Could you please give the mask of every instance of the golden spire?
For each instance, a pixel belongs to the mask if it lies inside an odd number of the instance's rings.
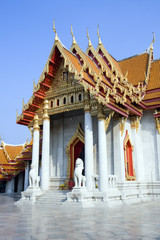
[[[23,107],[23,109],[25,105],[24,101],[24,97],[22,100]]]
[[[153,50],[153,44],[155,41],[155,36],[154,32],[152,32],[153,34],[153,39],[151,43],[150,48],[151,49]]]
[[[36,88],[35,79],[33,79],[33,92],[34,92]]]
[[[73,32],[72,25],[71,26],[71,34],[73,39],[72,43],[73,45],[77,43],[76,42]]]
[[[97,31],[97,35],[99,39],[99,43],[97,44],[101,45],[102,43],[99,33],[99,26],[98,24]]]
[[[53,30],[55,33],[55,41],[58,41],[58,37],[55,27],[55,20],[53,20]]]
[[[16,117],[18,118],[19,117],[18,114],[18,110],[16,110]]]
[[[89,43],[88,41],[88,46],[91,47],[92,46],[89,36],[88,31],[88,27],[87,29],[87,36]]]

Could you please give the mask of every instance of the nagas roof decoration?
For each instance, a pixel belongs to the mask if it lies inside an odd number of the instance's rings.
[[[17,113],[17,123],[27,125],[32,121],[36,112],[41,106],[49,89],[54,81],[57,85],[56,75],[61,64],[63,63],[65,69],[74,75],[74,79],[83,86],[85,91],[89,91],[92,96],[99,102],[123,116],[127,118],[130,113],[141,117],[143,109],[160,107],[160,100],[158,95],[160,90],[160,60],[153,61],[153,49],[154,37],[148,52],[120,61],[116,61],[106,50],[101,40],[99,32],[99,28],[97,29],[98,43],[97,49],[94,49],[89,36],[88,30],[87,29],[88,47],[86,53],[81,50],[77,43],[71,25],[72,45],[70,51],[65,47],[62,44],[59,39],[55,28],[55,24],[53,24],[53,29],[55,33],[55,40],[46,64],[37,84],[33,83],[33,94],[27,104],[23,103],[22,113],[19,117]]]

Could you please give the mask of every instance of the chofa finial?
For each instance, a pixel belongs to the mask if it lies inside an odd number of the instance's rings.
[[[153,44],[155,41],[155,36],[154,32],[152,32],[153,34],[153,39],[151,43],[150,48],[151,49],[153,50]]]
[[[99,43],[97,44],[101,45],[102,43],[99,33],[99,26],[98,24],[97,31],[97,37],[98,35]]]
[[[92,46],[89,36],[88,31],[88,27],[87,29],[87,37],[89,42],[88,43],[89,48],[91,46]]]
[[[73,39],[72,44],[76,44],[76,41],[73,33],[72,24],[71,26],[71,34]]]
[[[55,33],[55,41],[58,41],[58,37],[55,27],[55,18],[53,21],[53,30]]]

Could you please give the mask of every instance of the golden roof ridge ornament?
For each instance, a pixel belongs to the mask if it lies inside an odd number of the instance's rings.
[[[99,40],[98,45],[102,45],[102,43],[99,33],[99,26],[98,24],[97,31],[97,35]]]
[[[88,46],[91,47],[92,46],[89,36],[88,31],[88,27],[87,29],[87,36],[89,43],[88,41]]]
[[[55,27],[55,18],[53,21],[53,30],[55,33],[55,41],[58,41],[58,37]]]
[[[150,49],[153,50],[153,44],[155,41],[155,36],[154,32],[152,32],[153,34],[153,39],[150,46]]]
[[[73,33],[72,24],[71,25],[71,33],[73,41],[72,39],[72,45],[75,45],[76,43],[76,41]]]

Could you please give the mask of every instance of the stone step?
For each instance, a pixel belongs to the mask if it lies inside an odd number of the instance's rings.
[[[66,199],[66,193],[69,191],[61,191],[51,190],[53,191],[48,191],[46,192],[41,196],[37,199],[36,204],[37,205],[45,205],[49,206],[47,205],[54,206],[61,206]]]

